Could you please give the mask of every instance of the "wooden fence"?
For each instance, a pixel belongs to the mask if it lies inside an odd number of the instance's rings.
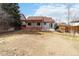
[[[75,32],[79,33],[79,26],[67,26],[61,25],[60,27],[59,25],[59,30],[62,32]]]

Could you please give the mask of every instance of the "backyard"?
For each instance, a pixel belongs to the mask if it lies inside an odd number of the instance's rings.
[[[21,30],[19,31],[12,32],[8,33],[0,34],[0,55],[8,55],[15,56],[13,55],[22,56],[26,55],[30,56],[33,55],[31,56],[37,55],[41,55],[43,56],[46,55],[44,56],[49,55],[57,55],[55,56],[60,55],[79,55],[79,36],[70,35],[69,33],[65,33],[53,32],[29,32]]]

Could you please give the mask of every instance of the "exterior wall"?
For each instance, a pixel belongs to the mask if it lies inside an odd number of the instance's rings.
[[[31,26],[28,25],[28,23],[26,23],[26,30],[38,31],[37,30],[39,31],[42,30],[41,24],[40,22],[40,26],[36,25],[38,24],[34,22],[32,23],[31,21]]]
[[[41,30],[46,30],[46,31],[50,29],[54,29],[54,23],[45,23],[47,24],[42,23],[43,25],[42,24],[43,29]],[[51,27],[51,25],[52,25],[52,26]]]
[[[50,29],[50,23],[45,23],[47,24],[42,23],[42,31],[48,31],[46,30]]]
[[[35,31],[38,30],[39,31],[40,30],[41,32],[42,28],[42,24],[41,22],[39,27],[36,22],[31,22],[31,23],[30,27],[26,21],[26,26],[21,28],[23,29],[31,31]],[[23,23],[24,25],[24,22]]]
[[[42,23],[40,23],[40,26],[37,26],[37,23],[35,22],[31,22],[31,26],[38,27],[41,27],[42,25]],[[27,22],[26,25],[27,26],[29,26]]]
[[[28,22],[26,22],[26,25],[24,21],[23,23],[22,21],[23,25],[25,24],[25,28],[24,26],[23,29],[28,30],[35,30],[46,31],[50,29],[54,29],[54,23],[50,23],[48,23],[44,24],[44,22],[40,22],[40,26],[37,25],[37,22],[31,22],[31,26],[28,25]],[[51,24],[52,24],[52,28],[51,25]]]
[[[54,28],[55,24],[56,23],[52,23],[52,29],[56,28],[55,27]]]

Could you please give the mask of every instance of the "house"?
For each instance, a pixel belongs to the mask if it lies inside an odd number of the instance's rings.
[[[34,31],[47,31],[52,29],[53,31],[54,27],[54,23],[55,23],[54,19],[53,19],[50,17],[38,16],[30,16],[26,18],[25,19],[24,14],[21,19],[22,24],[21,28],[25,30]],[[23,19],[23,17],[24,17],[24,18]]]

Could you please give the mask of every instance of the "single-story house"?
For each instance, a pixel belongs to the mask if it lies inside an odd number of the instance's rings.
[[[21,28],[23,28],[21,29],[32,31],[33,30],[34,31],[38,30],[39,31],[47,31],[52,29],[53,31],[54,27],[54,23],[55,23],[54,19],[50,18],[52,17],[39,16],[30,16],[25,19],[25,16],[23,19],[23,16],[21,20],[22,24]]]

